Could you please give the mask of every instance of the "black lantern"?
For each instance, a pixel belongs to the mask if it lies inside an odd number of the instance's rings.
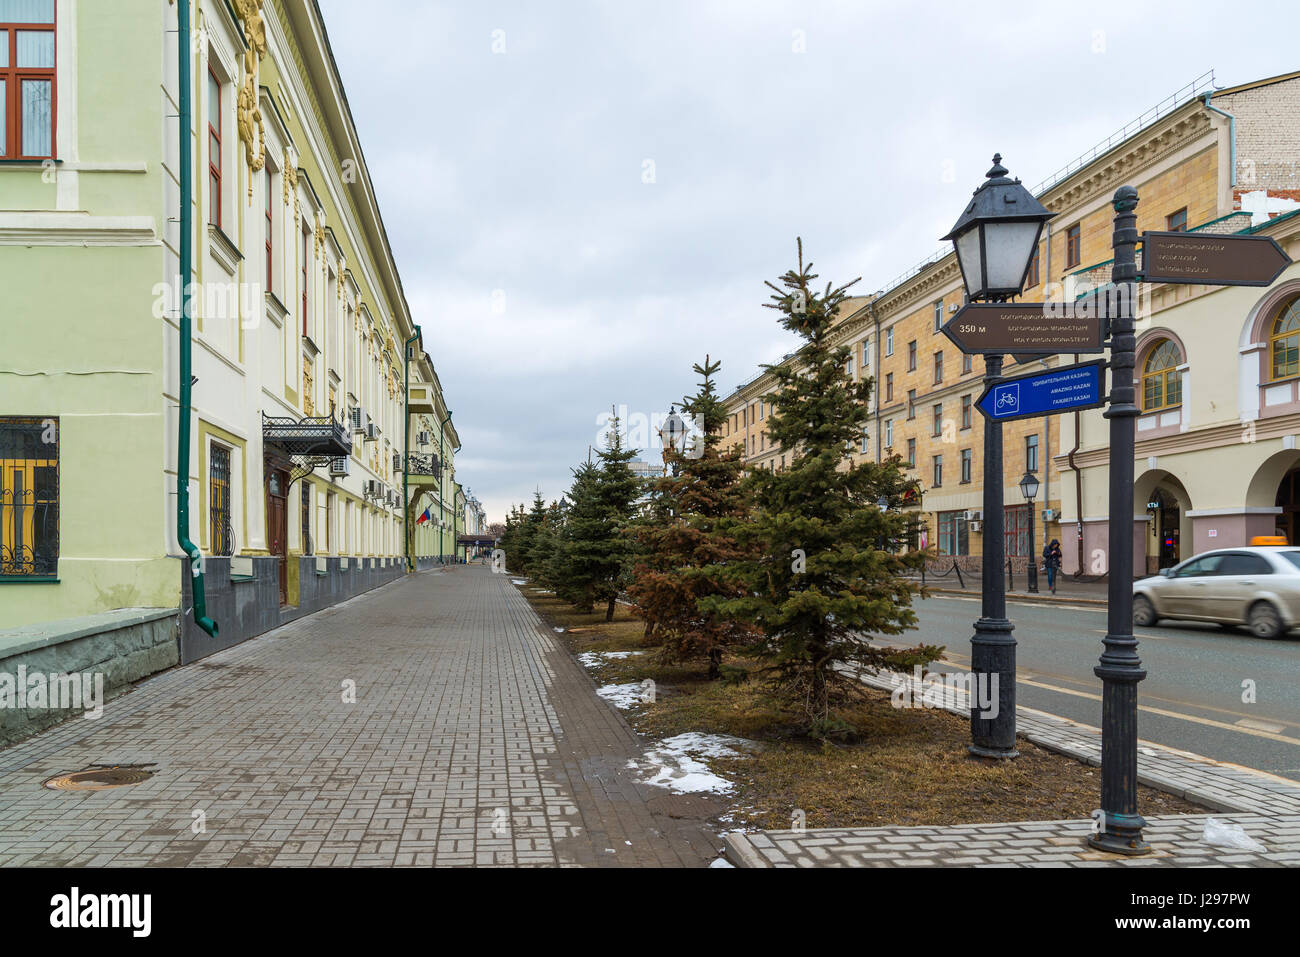
[[[687,428],[685,422],[673,409],[658,432],[665,451],[678,451],[680,445],[686,434]]]
[[[994,165],[987,173],[987,180],[975,191],[971,201],[949,234],[942,239],[953,241],[969,300],[999,300],[1020,294],[1044,225],[1053,215],[1016,179],[1010,179],[998,153],[993,159]]]
[[[1026,501],[1031,504],[1034,502],[1040,487],[1040,482],[1032,472],[1027,471],[1019,482],[1019,486]]]

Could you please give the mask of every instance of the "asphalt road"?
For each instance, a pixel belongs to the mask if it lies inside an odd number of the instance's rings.
[[[1300,780],[1300,637],[1269,641],[1209,624],[1177,623],[1135,629],[1146,678],[1139,685],[1139,739]],[[1017,642],[1018,704],[1100,727],[1102,682],[1092,672],[1102,651],[1107,618],[1105,607],[1019,601],[1007,603]],[[919,630],[896,644],[929,643],[946,645],[944,662],[937,670],[968,670],[973,625],[981,612],[978,598],[938,596],[916,602]],[[1255,702],[1243,703],[1245,681],[1254,682]]]

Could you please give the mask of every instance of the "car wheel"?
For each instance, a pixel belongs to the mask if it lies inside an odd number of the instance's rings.
[[[1144,596],[1139,595],[1134,597],[1133,604],[1133,623],[1138,626],[1149,627],[1156,624],[1158,619],[1153,605],[1149,599]]]
[[[1271,639],[1279,637],[1284,630],[1281,618],[1275,607],[1267,602],[1261,601],[1252,606],[1249,612],[1248,621],[1250,632],[1257,637]]]

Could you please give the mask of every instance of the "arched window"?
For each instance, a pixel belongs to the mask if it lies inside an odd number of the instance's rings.
[[[1272,327],[1270,338],[1271,378],[1275,380],[1300,375],[1300,297],[1296,297],[1282,306]]]
[[[1142,374],[1142,411],[1148,412],[1181,405],[1181,375],[1177,368],[1182,358],[1176,344],[1169,339],[1163,339],[1154,346],[1144,364]]]

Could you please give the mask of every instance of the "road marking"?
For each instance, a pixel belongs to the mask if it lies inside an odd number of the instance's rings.
[[[1133,637],[1143,640],[1170,640],[1175,636],[1163,635],[1142,634],[1134,633]],[[1103,629],[1099,630],[1094,630],[1094,633],[1106,636],[1109,632],[1106,630]]]
[[[1279,733],[1286,729],[1287,725],[1248,719],[1243,719],[1230,723],[1151,706],[1139,704],[1137,710],[1164,716],[1285,743],[1300,745],[1300,739]],[[1017,673],[1017,683],[1101,702],[1102,695],[1064,687],[1035,679],[1031,674]],[[958,665],[964,665],[970,663],[967,656],[946,651],[942,660]]]
[[[1254,729],[1198,716],[1139,704],[1137,710],[1226,730],[1290,744],[1300,745],[1300,739],[1268,731]],[[1032,680],[1018,678],[1017,682],[1047,690],[1097,701],[1103,701],[1102,696],[1094,693],[1078,691]]]
[[[1250,719],[1241,719],[1234,723],[1241,727],[1261,731],[1273,733],[1282,732],[1286,730],[1286,725]]]

